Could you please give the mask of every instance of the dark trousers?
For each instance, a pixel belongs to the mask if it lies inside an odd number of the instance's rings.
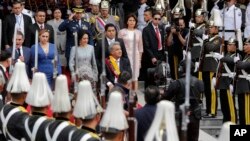
[[[220,98],[221,108],[223,115],[223,122],[230,121],[234,123],[237,123],[237,114],[235,106],[235,99],[234,95],[231,94],[229,89],[221,89],[220,92]]]
[[[242,125],[250,125],[250,93],[241,93],[243,94],[238,94],[238,100],[239,116],[239,123]]]
[[[182,59],[183,58],[181,58],[176,55],[169,55],[169,63],[171,76],[173,80],[174,80],[178,79],[179,75],[178,72],[178,68],[179,64]]]
[[[216,115],[217,113],[217,96],[216,91],[214,87],[211,88],[211,82],[214,75],[214,72],[202,72],[202,77],[204,84],[204,90],[206,91],[204,91],[206,99],[206,112],[207,114],[211,114]]]

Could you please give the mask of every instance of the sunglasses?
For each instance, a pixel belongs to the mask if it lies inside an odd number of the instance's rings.
[[[160,18],[154,18],[154,20],[156,20],[160,21],[162,19]]]

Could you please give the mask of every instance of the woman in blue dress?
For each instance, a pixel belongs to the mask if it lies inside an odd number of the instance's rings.
[[[46,76],[49,84],[51,87],[52,89],[53,81],[53,72],[55,71],[54,68],[53,62],[54,62],[55,55],[57,55],[57,59],[58,57],[57,53],[58,54],[54,44],[50,43],[49,42],[49,31],[45,29],[39,31],[39,35],[38,52],[37,70],[36,71],[45,73]],[[34,68],[35,64],[35,46],[34,44],[31,48],[31,68]],[[59,59],[58,59],[57,60],[57,75],[61,74],[61,65]]]

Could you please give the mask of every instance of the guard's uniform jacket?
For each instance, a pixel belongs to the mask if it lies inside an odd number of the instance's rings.
[[[204,55],[205,53],[204,62],[202,67],[202,71],[205,72],[205,71],[212,72],[216,72],[216,69],[218,64],[218,60],[213,57],[213,56],[215,52],[219,53],[220,52],[220,48],[222,41],[221,37],[219,35],[215,35],[211,37],[206,41],[205,40],[204,47]]]
[[[238,94],[238,98],[239,116],[239,120],[240,124],[245,125],[247,124],[248,126],[250,123],[250,109],[249,111],[250,103],[250,75],[249,77],[250,71],[250,56],[248,53],[243,60],[244,61],[238,61],[237,64],[237,68],[239,72],[238,79],[236,86],[236,94]]]
[[[99,136],[97,135],[95,131],[91,131],[88,129],[83,128],[78,130],[77,130],[73,133],[72,137],[72,141],[83,141],[81,140],[88,141],[99,141],[101,140]]]
[[[70,51],[73,46],[75,46],[74,37],[74,33],[76,32],[78,33],[83,30],[83,31],[87,31],[90,35],[89,40],[89,44],[92,45],[93,45],[93,38],[92,33],[93,29],[92,31],[90,24],[88,22],[81,20],[81,24],[76,20],[68,21],[70,20],[63,20],[65,21],[61,23],[58,28],[61,32],[66,30],[67,32],[67,34],[66,39],[67,37],[66,45],[65,56],[67,59],[68,62],[70,55]]]
[[[75,130],[77,130],[76,126],[65,118],[61,117],[57,117],[55,121],[54,121],[46,127],[45,131],[46,133],[46,138],[47,140],[60,141],[75,141],[73,140],[72,140],[72,136]]]
[[[221,11],[221,16],[223,20],[224,18],[225,35],[224,37],[225,41],[228,41],[229,38],[232,37],[236,39],[235,34],[235,30],[240,29],[241,29],[242,21],[242,13],[240,9],[234,5],[233,5],[228,8],[227,6],[225,10],[223,8]],[[219,34],[222,35],[222,32]],[[224,13],[225,11],[225,15]]]
[[[11,104],[6,104],[2,109],[0,113],[1,120],[0,121],[0,125],[1,129],[0,130],[1,132],[0,139],[4,141],[5,140],[4,137],[5,135],[6,140],[12,140],[12,141],[24,139],[27,141],[29,141],[29,138],[25,131],[24,121],[29,117],[28,113],[27,112],[23,106],[13,103],[9,103]]]
[[[32,112],[32,116],[31,116],[24,121],[25,129],[26,132],[29,136],[31,141],[45,141],[46,139],[45,135],[45,131],[46,127],[54,120],[48,118],[45,114],[36,112]]]
[[[236,90],[236,94],[243,94],[249,92],[250,92],[250,85],[249,81],[250,79],[248,75],[249,73],[250,75],[250,55],[246,55],[244,59],[242,60],[244,61],[241,61],[237,62],[237,68],[239,72],[238,81],[237,80]]]
[[[223,64],[221,75],[220,80],[219,78],[219,82],[218,89],[229,89],[229,85],[232,84],[232,80],[235,75],[234,68],[235,64],[234,62],[234,58],[236,55],[236,53],[228,53],[224,56],[226,57],[221,58],[220,60]]]
[[[205,32],[205,23],[203,23],[201,24],[196,26],[194,30],[193,31],[192,42],[193,42],[191,50],[191,53],[192,61],[199,61],[200,54],[201,48],[203,45],[203,41],[202,36]]]

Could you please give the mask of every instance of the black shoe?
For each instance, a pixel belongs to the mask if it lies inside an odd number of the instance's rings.
[[[215,118],[217,116],[214,114],[206,114],[201,117],[205,118]]]

